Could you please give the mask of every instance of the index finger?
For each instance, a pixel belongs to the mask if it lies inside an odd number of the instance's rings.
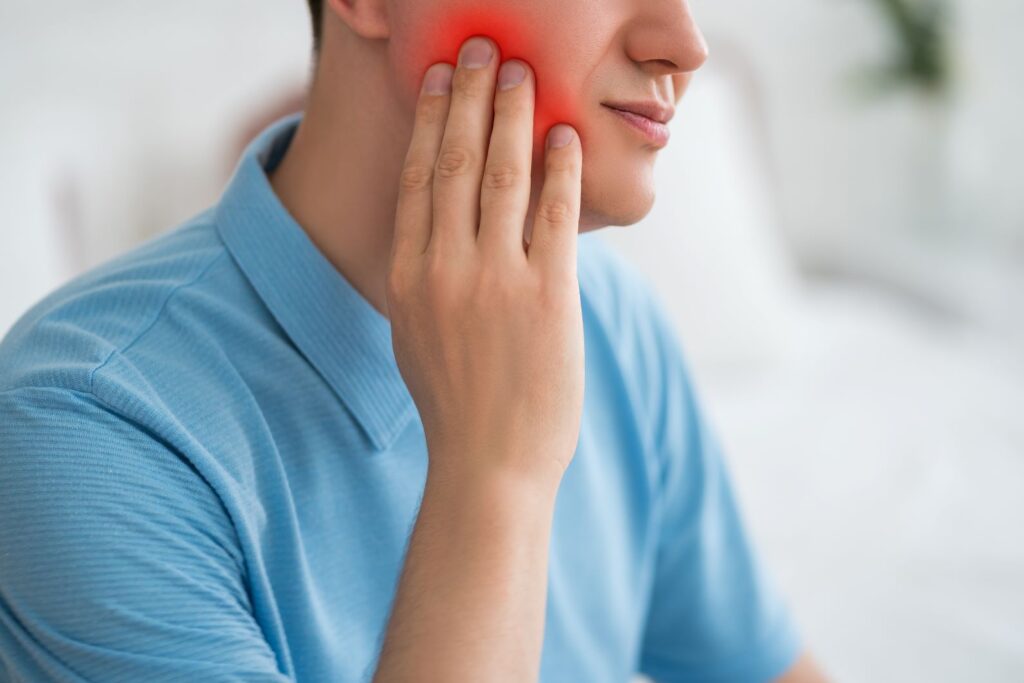
[[[432,224],[432,193],[434,169],[443,137],[449,109],[451,86],[454,69],[450,64],[438,63],[430,67],[425,74],[416,109],[414,129],[401,175],[392,248],[392,258],[423,254],[429,242]]]

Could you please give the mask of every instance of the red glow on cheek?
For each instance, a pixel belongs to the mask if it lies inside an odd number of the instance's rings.
[[[489,36],[498,44],[503,62],[514,57],[530,64],[534,71],[537,84],[535,108],[535,140],[540,144],[551,126],[562,121],[578,126],[579,98],[570,74],[565,73],[564,59],[559,56],[560,47],[545,29],[539,17],[532,19],[521,12],[514,12],[505,7],[481,7],[477,5],[446,13],[444,17],[418,23],[414,47],[405,56],[410,69],[409,78],[414,82],[413,91],[417,93],[423,74],[431,64],[439,62],[457,63],[459,49],[466,39],[475,35]]]

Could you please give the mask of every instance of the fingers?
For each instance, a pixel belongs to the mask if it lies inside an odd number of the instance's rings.
[[[513,60],[503,64],[499,70],[497,91],[494,97],[494,122],[480,189],[480,223],[477,241],[482,250],[505,254],[517,254],[524,258],[523,239],[524,223],[529,205],[533,139],[534,98],[535,86],[531,70],[523,61]]]
[[[417,106],[414,130],[402,172],[397,205],[394,239],[392,245],[392,259],[405,254],[420,255],[427,247],[431,233],[433,180],[435,163],[440,149],[449,107],[453,70],[449,64],[434,64],[426,73]]]
[[[489,39],[475,36],[463,45],[453,80],[451,100],[446,128],[434,171],[433,210],[433,228],[429,248],[456,248],[472,246],[475,242],[479,220],[480,182],[492,124],[494,94],[498,57],[497,46]]]
[[[576,256],[581,196],[582,172],[582,148],[577,134],[571,126],[559,123],[548,132],[545,165],[545,180],[537,206],[528,254],[530,262],[545,270],[552,276],[576,272]]]
[[[574,128],[562,123],[549,130],[545,158],[545,179],[538,203],[529,246],[523,241],[523,226],[530,200],[535,81],[530,67],[516,59],[502,65],[499,81],[497,46],[490,39],[475,37],[463,44],[457,68],[437,63],[426,74],[417,107],[416,122],[401,178],[392,257],[405,253],[420,255],[429,249],[455,249],[477,245],[494,253],[526,255],[530,263],[555,275],[575,272],[581,194],[582,148]]]

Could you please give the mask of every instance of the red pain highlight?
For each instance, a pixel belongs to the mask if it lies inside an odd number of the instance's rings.
[[[462,9],[438,18],[423,27],[422,41],[414,57],[418,79],[432,63],[443,62],[456,64],[460,47],[465,40],[476,35],[492,38],[497,44],[503,61],[515,58],[526,62],[534,69],[537,86],[535,113],[535,139],[541,142],[552,125],[561,122],[576,125],[578,108],[571,83],[560,67],[560,45],[547,34],[544,27],[521,13],[514,13],[505,8],[496,8],[475,6]]]

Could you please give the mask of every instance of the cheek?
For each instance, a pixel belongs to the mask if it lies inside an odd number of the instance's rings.
[[[535,126],[535,139],[539,145],[551,126],[559,122],[567,122],[579,126],[583,66],[566,60],[571,57],[566,43],[557,44],[549,31],[543,30],[554,18],[538,3],[522,0],[507,4],[494,0],[485,4],[475,0],[468,3],[449,2],[439,3],[424,1],[403,16],[403,21],[395,26],[391,41],[393,58],[401,79],[403,92],[411,102],[415,101],[423,74],[430,65],[437,62],[456,63],[460,45],[472,35],[484,35],[496,40],[503,60],[518,58],[530,64],[534,71],[537,83]]]

